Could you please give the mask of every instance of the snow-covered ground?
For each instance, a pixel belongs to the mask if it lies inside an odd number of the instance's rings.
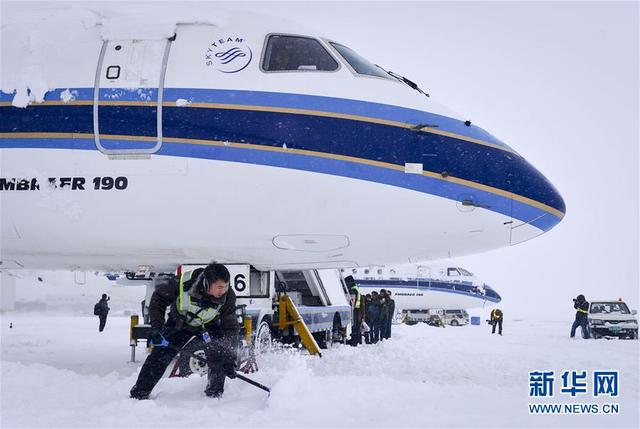
[[[340,346],[325,352],[321,359],[286,349],[258,357],[260,371],[252,377],[272,388],[271,396],[238,380],[227,381],[225,395],[220,401],[204,397],[205,379],[195,375],[187,379],[165,378],[157,386],[150,401],[129,400],[128,394],[142,362],[129,363],[128,330],[129,312],[135,312],[144,293],[142,288],[120,288],[90,275],[88,285],[52,285],[45,282],[18,282],[17,311],[1,315],[1,427],[430,427],[638,427],[638,341],[569,340],[570,319],[559,321],[505,321],[503,338],[489,333],[488,325],[441,329],[422,325],[393,327],[394,338],[389,342],[355,348]],[[557,379],[563,370],[619,369],[620,394],[618,398],[592,398],[590,393],[573,399],[559,392],[560,380],[555,381],[556,397],[535,402],[620,403],[619,415],[576,416],[529,415],[529,370],[555,370]],[[113,311],[102,334],[97,331],[97,318],[91,315],[92,307],[102,292],[110,292]],[[138,347],[138,360],[145,359],[144,347]]]

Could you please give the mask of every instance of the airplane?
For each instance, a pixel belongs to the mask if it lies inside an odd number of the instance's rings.
[[[409,310],[426,310],[430,309],[453,310],[465,310],[473,308],[482,308],[500,303],[502,298],[496,291],[471,272],[449,261],[441,261],[427,264],[408,264],[395,266],[342,269],[343,275],[352,275],[359,287],[361,293],[366,294],[383,289],[390,291],[395,303],[396,313]]]
[[[177,265],[217,262],[250,264],[261,270],[340,268],[407,263],[465,255],[518,244],[550,230],[565,216],[565,203],[556,188],[517,151],[482,128],[438,103],[413,81],[361,57],[349,44],[287,21],[249,13],[208,8],[170,10],[158,4],[162,19],[149,10],[143,19],[122,5],[106,13],[84,6],[57,8],[27,4],[27,17],[44,16],[38,25],[25,25],[7,8],[2,29],[2,91],[0,95],[0,139],[1,269],[51,269],[141,273],[173,272]]]

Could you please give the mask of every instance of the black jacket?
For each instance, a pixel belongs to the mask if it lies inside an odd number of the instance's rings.
[[[377,322],[379,318],[380,314],[380,304],[378,299],[376,298],[372,298],[371,300],[367,302],[366,309],[366,314],[368,319],[373,322]]]
[[[182,318],[177,311],[177,299],[179,295],[179,281],[173,278],[158,286],[150,299],[149,312],[152,328],[161,328],[165,325],[167,329],[190,330],[195,334],[202,332],[202,328],[194,328],[182,322]],[[212,338],[222,338],[229,350],[235,350],[238,340],[238,320],[235,312],[236,298],[233,288],[229,288],[226,294],[220,298],[215,298],[207,294],[202,295],[196,294],[200,299],[201,305],[211,304],[212,306],[222,304],[219,315],[203,327]],[[194,282],[185,282],[184,288],[186,292],[192,287]],[[169,317],[165,324],[166,309],[170,306]]]
[[[384,298],[380,298],[380,313],[379,320],[383,320],[388,321],[391,317],[391,304],[389,299],[385,296]]]
[[[503,319],[503,314],[501,310],[499,309],[493,309],[491,313],[491,320],[494,321],[499,321]]]
[[[100,300],[97,304],[97,306],[99,310],[100,316],[107,316],[110,309],[107,302],[107,299],[100,299]]]
[[[576,319],[580,319],[587,318],[588,311],[589,309],[589,305],[588,301],[584,300],[586,301],[575,301],[574,303],[574,307],[577,311],[576,312]]]

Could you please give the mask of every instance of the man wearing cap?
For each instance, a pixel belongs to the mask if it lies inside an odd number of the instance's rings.
[[[179,279],[172,278],[165,283],[157,286],[151,298],[149,309],[151,324],[149,340],[155,346],[143,365],[136,383],[130,391],[131,398],[140,399],[148,399],[150,394],[179,350],[195,336],[202,339],[208,366],[208,382],[204,393],[209,397],[218,398],[223,394],[225,377],[235,378],[235,363],[238,338],[238,321],[235,313],[236,299],[234,291],[229,288],[230,273],[224,265],[212,263],[205,268],[183,273]],[[165,324],[165,311],[170,306],[169,318]]]

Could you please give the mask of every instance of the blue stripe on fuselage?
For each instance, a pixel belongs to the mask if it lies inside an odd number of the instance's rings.
[[[274,147],[284,147],[352,157],[403,166],[405,162],[422,163],[424,171],[440,173],[510,192],[544,204],[564,213],[565,209],[562,199],[544,177],[519,156],[507,151],[450,137],[426,133],[415,133],[403,128],[346,119],[284,113],[226,109],[165,107],[163,114],[163,134],[167,137],[237,142]],[[0,108],[3,120],[0,124],[0,132],[22,132],[93,133],[93,114],[91,105],[48,105],[35,108],[20,109],[9,107]],[[107,134],[155,137],[157,128],[155,106],[128,106],[100,106],[100,133]],[[126,143],[104,140],[103,144],[109,149],[126,147]],[[479,193],[472,192],[474,203],[487,207],[489,202],[478,198]],[[514,214],[515,218],[527,222],[533,219],[523,212]],[[156,142],[138,142],[136,148],[153,147]],[[469,198],[468,193],[454,197],[458,201]]]
[[[165,88],[163,96],[165,102],[174,102],[180,98],[195,103],[233,104],[250,107],[256,106],[310,110],[352,115],[399,122],[415,125],[428,124],[438,130],[457,134],[507,148],[508,146],[481,128],[474,125],[467,126],[461,120],[415,109],[380,103],[342,98],[291,93],[239,90],[217,89]],[[113,88],[100,90],[98,99],[112,101],[144,101],[157,100],[157,90],[148,88],[140,89]],[[60,101],[65,90],[72,95],[74,100],[93,100],[94,88],[70,88],[51,90],[45,94],[44,101]],[[0,91],[0,102],[11,102],[14,96]]]

